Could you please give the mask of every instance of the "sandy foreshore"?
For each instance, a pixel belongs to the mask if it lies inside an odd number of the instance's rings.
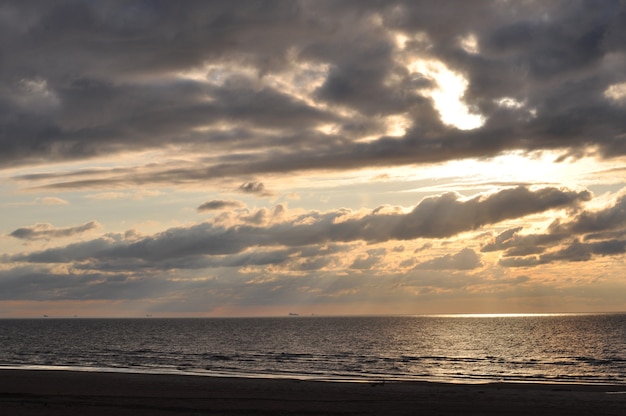
[[[352,383],[270,379],[112,373],[35,370],[0,370],[0,414],[7,415],[218,415],[476,415],[624,415],[626,411],[626,386],[592,386],[537,384],[489,384],[471,385],[416,382],[384,383]]]

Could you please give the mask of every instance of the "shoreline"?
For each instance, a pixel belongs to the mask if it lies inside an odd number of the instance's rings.
[[[349,414],[372,415],[384,414],[389,415],[419,414],[424,415],[512,415],[535,414],[566,415],[622,415],[626,405],[626,385],[595,385],[527,383],[493,383],[471,384],[412,381],[358,383],[280,378],[259,378],[193,375],[53,370],[0,369],[0,413],[5,414],[30,416],[88,414],[95,416],[108,414],[125,415],[172,415],[176,414],[267,415],[279,414],[290,415],[335,415]]]
[[[5,370],[18,371],[54,371],[67,372],[132,374],[161,376],[165,375],[218,378],[284,380],[312,381],[318,382],[368,384],[393,383],[424,383],[449,385],[476,385],[509,384],[563,386],[610,386],[626,389],[626,380],[621,383],[615,383],[608,381],[595,381],[538,379],[492,378],[487,377],[479,378],[466,377],[448,378],[387,376],[354,377],[346,375],[331,375],[296,373],[267,373],[215,371],[188,371],[176,369],[157,368],[153,369],[120,367],[99,367],[48,365],[0,365],[0,372]]]

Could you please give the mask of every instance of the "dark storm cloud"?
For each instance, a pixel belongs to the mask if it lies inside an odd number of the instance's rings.
[[[220,210],[232,208],[241,208],[245,205],[240,201],[228,200],[213,200],[202,204],[197,208],[198,212],[210,211],[215,210]]]
[[[15,230],[8,235],[19,239],[30,240],[50,239],[68,237],[88,231],[100,228],[100,224],[96,221],[90,221],[90,222],[74,227],[64,227],[58,228],[48,224],[38,224],[28,227],[22,227]]]
[[[567,1],[522,3],[493,1],[465,2],[301,2],[109,2],[73,1],[43,2],[5,1],[0,9],[0,55],[4,64],[0,79],[0,166],[46,163],[55,160],[79,159],[172,145],[207,156],[207,162],[173,170],[165,168],[155,175],[131,171],[117,178],[62,182],[61,187],[157,182],[201,181],[208,178],[315,169],[348,169],[372,166],[436,162],[458,158],[493,156],[505,151],[555,149],[575,157],[597,149],[604,158],[626,154],[624,104],[603,94],[611,86],[625,81],[626,10],[623,1]],[[423,74],[411,74],[398,55],[440,60],[469,79],[465,100],[486,119],[485,125],[470,132],[443,125],[426,90]],[[386,115],[406,114],[414,124],[402,139],[386,137],[379,132]],[[289,87],[303,88],[315,79],[317,89],[306,93],[285,89],[271,79],[290,73]],[[178,78],[177,73],[194,69],[212,82]],[[463,50],[460,41],[471,33],[478,43],[476,52]],[[393,37],[396,32],[407,36],[406,50],[400,52]],[[317,129],[328,122],[337,125],[333,134],[321,134]],[[516,108],[496,104],[505,96],[521,104]],[[356,141],[373,133],[381,137],[366,143]]]
[[[158,264],[174,259],[239,254],[252,247],[272,247],[279,246],[294,247],[362,241],[370,242],[449,237],[465,231],[475,230],[485,225],[552,209],[573,207],[589,198],[589,193],[546,188],[533,191],[520,187],[485,196],[480,196],[464,201],[455,194],[448,194],[424,199],[408,214],[395,213],[389,214],[373,213],[357,218],[347,218],[350,212],[342,210],[324,213],[308,213],[289,222],[282,222],[265,227],[258,225],[239,225],[227,227],[204,223],[185,228],[173,228],[161,233],[134,241],[126,241],[120,236],[107,236],[86,242],[75,243],[64,247],[12,256],[10,260],[21,262],[54,263],[131,259]],[[451,259],[465,265],[469,257],[465,251],[460,258]]]

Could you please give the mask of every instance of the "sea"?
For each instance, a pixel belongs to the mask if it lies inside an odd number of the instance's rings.
[[[377,382],[414,380],[456,383],[513,382],[593,384],[626,384],[626,314],[560,314],[556,315],[457,315],[435,316],[360,316],[344,317],[296,316],[257,318],[238,318],[42,319],[0,319],[0,368],[41,369],[196,375],[309,379],[354,382]]]

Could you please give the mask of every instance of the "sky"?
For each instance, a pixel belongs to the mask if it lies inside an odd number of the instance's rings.
[[[0,10],[0,317],[268,316],[277,315],[612,312],[626,309],[626,3],[622,1],[363,1],[40,1],[4,0]]]

